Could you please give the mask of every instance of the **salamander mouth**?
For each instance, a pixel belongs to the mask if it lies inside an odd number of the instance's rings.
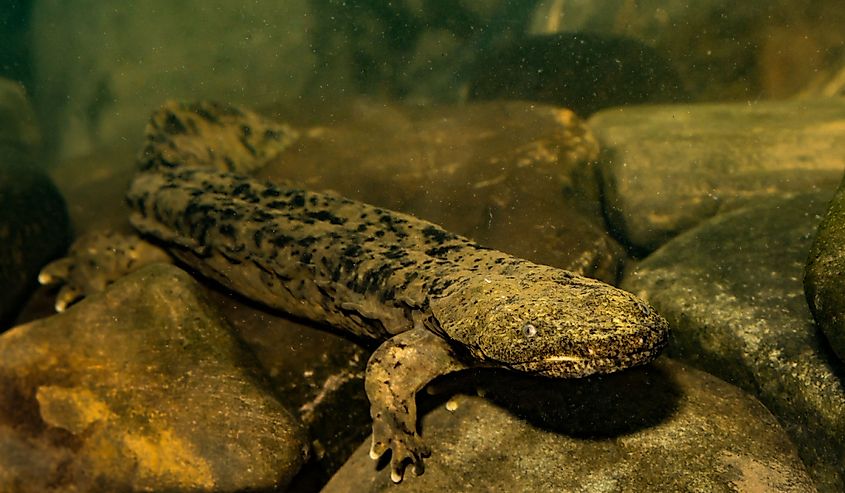
[[[605,357],[570,355],[558,355],[512,364],[509,366],[518,371],[556,378],[578,378],[596,374],[606,374],[648,363],[659,355],[664,345],[653,347],[613,357]]]

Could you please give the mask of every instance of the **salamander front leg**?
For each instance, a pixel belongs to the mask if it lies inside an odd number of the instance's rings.
[[[423,458],[431,454],[422,442],[416,428],[417,415],[415,399],[416,393],[434,378],[451,372],[468,368],[466,364],[458,360],[449,344],[442,338],[422,328],[417,328],[397,335],[386,341],[373,353],[368,362],[365,387],[371,404],[371,414],[373,421],[373,434],[370,456],[375,460],[382,456],[388,449],[392,449],[391,466],[391,479],[395,482],[401,482],[407,461],[414,465],[415,474],[423,473]]]
[[[146,265],[157,262],[172,262],[170,256],[163,250],[143,240],[135,235],[125,235],[109,232],[87,234],[76,240],[65,257],[52,262],[42,269],[39,276],[39,282],[44,285],[59,284],[63,285],[56,298],[55,309],[60,312],[79,299],[101,291],[116,280]]]

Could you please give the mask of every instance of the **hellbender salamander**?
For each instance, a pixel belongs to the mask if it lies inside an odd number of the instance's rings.
[[[164,244],[171,253],[200,272],[239,293],[268,306],[362,336],[384,341],[367,362],[366,385],[373,421],[372,458],[377,458],[391,448],[391,478],[398,483],[409,460],[421,473],[423,457],[429,455],[416,430],[415,393],[438,375],[473,366],[503,367],[550,377],[577,377],[620,370],[653,360],[667,342],[668,325],[653,309],[630,293],[561,269],[535,264],[483,246],[416,217],[325,193],[262,182],[234,172],[254,169],[277,155],[296,139],[296,132],[242,109],[209,103],[188,104],[170,103],[155,113],[147,129],[147,143],[140,159],[140,169],[127,194],[133,227]],[[58,261],[44,269],[42,280],[67,282],[56,303],[60,308],[91,289],[91,280],[79,281],[73,258]],[[120,258],[107,261],[115,277],[148,262],[143,247],[126,240],[122,247],[108,250]],[[102,288],[109,280],[92,283]]]

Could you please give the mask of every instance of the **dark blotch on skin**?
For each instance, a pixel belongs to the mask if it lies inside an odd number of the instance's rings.
[[[322,211],[310,212],[306,212],[307,216],[320,221],[326,221],[332,224],[337,225],[341,225],[345,223],[346,219],[338,217],[334,215],[327,211]]]
[[[176,115],[169,111],[165,119],[164,132],[171,135],[183,134],[187,133],[187,129],[182,122]]]
[[[231,191],[234,196],[246,196],[252,194],[250,185],[247,183],[243,183],[238,185]]]
[[[229,238],[235,238],[236,234],[235,228],[230,224],[221,224],[218,229],[221,235],[223,235]]]
[[[220,123],[216,116],[208,112],[201,108],[197,108],[193,111],[203,119],[212,123]]]
[[[456,235],[443,230],[432,225],[429,225],[422,230],[423,234],[428,238],[438,243],[442,243],[448,240],[456,239]]]
[[[288,202],[281,200],[274,200],[264,205],[268,208],[280,210],[286,209],[288,206]]]
[[[243,215],[237,210],[233,208],[224,208],[221,213],[221,217],[225,220],[239,220]]]
[[[266,212],[262,211],[255,211],[251,217],[250,220],[257,222],[265,222],[270,221],[273,217],[272,215]]]
[[[290,236],[286,235],[278,235],[273,238],[271,242],[274,246],[278,248],[282,248],[292,243],[295,239]]]
[[[447,253],[452,252],[450,251],[460,250],[462,246],[456,245],[446,246],[436,247],[426,250],[426,254],[433,257],[441,257]]]
[[[362,254],[365,251],[358,245],[352,245],[343,250],[342,256],[356,257]]]

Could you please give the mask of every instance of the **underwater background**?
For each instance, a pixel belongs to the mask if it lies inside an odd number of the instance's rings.
[[[287,0],[276,2],[172,0],[115,3],[92,0],[6,0],[0,3],[0,415],[0,491],[628,491],[845,491],[845,193],[840,185],[845,167],[845,3],[837,0],[639,0]],[[366,262],[344,233],[319,227],[361,221],[368,203],[388,219],[358,225],[375,243],[396,233],[392,210],[434,223],[485,248],[590,278],[630,293],[643,314],[668,322],[668,345],[657,360],[628,369],[621,353],[605,358],[611,374],[561,380],[513,370],[518,365],[446,375],[417,396],[420,437],[432,456],[408,465],[402,482],[394,485],[389,456],[370,459],[375,403],[365,390],[369,357],[388,337],[369,339],[318,316],[334,286],[310,291],[266,265],[283,258],[356,269]],[[631,325],[636,316],[596,296],[573,308],[572,326],[592,354],[619,341],[601,338],[598,320]],[[374,295],[363,305],[338,302],[337,315],[380,330],[392,292],[358,276],[346,284]],[[304,208],[305,245],[292,246],[285,232],[255,227],[272,215],[283,192],[304,194],[287,205]],[[222,184],[169,182],[186,162],[250,174],[218,197]],[[153,202],[156,190],[125,197],[141,171],[165,179],[159,190],[186,188],[201,203]],[[442,261],[453,246],[446,232],[415,248]],[[274,305],[273,289],[295,296],[306,314]],[[341,196],[352,200],[348,216],[316,208]],[[226,248],[243,253],[222,271],[210,264]],[[476,357],[473,347],[435,330],[462,357]],[[384,272],[401,268],[401,254],[378,257]],[[163,226],[170,217],[190,235],[182,237]],[[413,299],[399,319],[429,306]],[[266,180],[283,190],[250,195]],[[542,329],[542,323],[519,324],[526,337]],[[456,314],[474,302],[468,299],[452,307]],[[504,350],[519,357],[522,342]],[[253,204],[241,211],[232,197]]]

